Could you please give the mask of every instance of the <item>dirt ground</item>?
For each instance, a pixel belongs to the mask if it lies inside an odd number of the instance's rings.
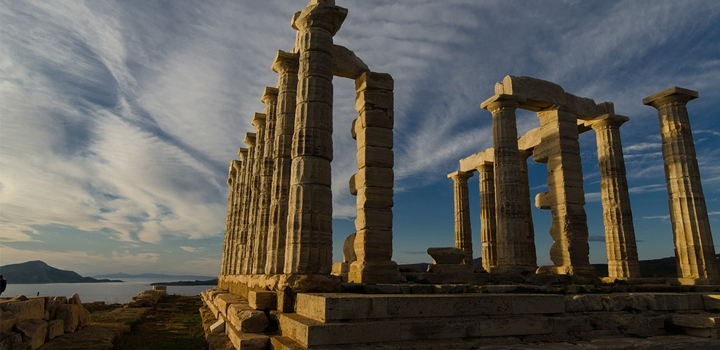
[[[203,305],[199,296],[184,296],[170,295],[159,302],[156,307],[149,311],[145,317],[127,322],[132,329],[115,344],[115,349],[126,350],[163,350],[167,349],[186,350],[194,350],[207,349],[207,343],[204,337],[201,322],[201,318],[198,309]]]

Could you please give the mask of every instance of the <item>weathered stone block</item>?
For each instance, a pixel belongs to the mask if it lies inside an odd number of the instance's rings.
[[[264,335],[253,334],[235,330],[231,327],[226,327],[226,332],[235,349],[250,350],[264,350],[268,348],[269,342],[269,337]]]
[[[311,76],[306,76],[298,80],[297,99],[298,102],[318,102],[331,103],[333,96],[333,86],[331,80],[324,78],[326,74],[316,70],[315,74]]]
[[[246,304],[246,301],[236,295],[228,293],[219,294],[215,297],[214,302],[215,305],[218,309],[221,314],[227,314],[229,306],[233,304]]]
[[[312,183],[330,186],[331,184],[331,163],[324,159],[320,159],[312,157],[308,157],[298,161],[292,162],[291,169],[291,174],[302,183]]]
[[[565,306],[566,312],[578,312],[595,311],[599,311],[603,310],[602,296],[598,295],[587,294],[585,295],[570,295],[565,297]]]
[[[316,157],[325,159],[331,162],[333,153],[332,136],[331,130],[309,128],[307,129],[299,129],[295,131],[292,152],[292,157],[305,156]]]
[[[40,347],[44,344],[46,338],[47,332],[47,322],[43,320],[39,319],[27,319],[17,323],[16,328],[23,336],[29,339],[30,345],[30,349],[34,350]]]
[[[357,231],[370,228],[391,228],[393,215],[391,209],[363,208],[357,210],[357,216],[355,222],[355,226]]]
[[[364,167],[355,174],[355,180],[356,188],[366,187],[385,188],[392,189],[394,185],[394,173],[392,168],[384,167]]]
[[[9,311],[4,311],[0,310],[0,332],[3,333],[12,331],[12,330],[18,321],[17,317],[13,313]]]
[[[393,91],[394,87],[394,81],[391,75],[386,73],[368,72],[364,73],[355,80],[355,87],[356,91],[362,91],[368,89],[373,89]]]
[[[248,302],[250,307],[257,310],[275,310],[277,307],[277,296],[275,292],[269,291],[248,291]]]
[[[66,333],[70,332],[74,332],[78,327],[79,323],[80,311],[78,306],[74,304],[66,304],[58,307],[56,315],[56,319],[63,320],[64,324],[64,330]]]
[[[5,350],[27,349],[29,344],[23,342],[23,338],[21,334],[14,332],[2,332],[0,335],[0,349]]]
[[[27,300],[22,301],[12,302],[6,303],[6,311],[9,311],[13,313],[17,319],[18,322],[30,319],[42,319],[46,313],[44,308],[45,302],[44,298],[32,298]]]
[[[389,128],[371,127],[357,127],[362,123],[354,123],[357,143],[356,144],[358,150],[359,150],[366,146],[370,146],[383,148],[392,149],[394,145],[393,138],[393,130]]]
[[[394,163],[394,155],[393,150],[385,148],[366,146],[357,151],[358,168],[361,169],[367,167],[377,167],[392,168]]]
[[[704,304],[705,310],[708,311],[713,311],[720,310],[720,294],[708,294],[702,296]]]
[[[211,325],[209,329],[210,333],[221,333],[225,332],[225,320],[221,318]]]
[[[546,314],[565,313],[565,300],[563,296],[559,295],[512,295],[512,306],[513,314]]]
[[[333,55],[323,52],[314,51],[310,52],[305,51],[299,54],[300,59],[299,61],[298,72],[300,76],[312,76],[321,77],[329,81],[333,79],[333,73],[332,69],[326,69],[329,67],[333,67],[334,59]]]
[[[355,110],[362,114],[363,111],[376,109],[385,110],[394,110],[394,97],[392,91],[378,90],[365,90],[357,93],[355,103]]]
[[[446,247],[442,248],[434,247],[427,249],[427,253],[433,258],[433,264],[456,264],[458,265],[462,263],[465,257],[465,253],[460,249],[452,247]]]
[[[324,102],[302,102],[298,104],[296,115],[292,123],[289,121],[285,122],[288,126],[279,126],[283,129],[283,134],[292,134],[296,128],[312,128],[332,131],[333,122],[332,113],[332,106]],[[284,131],[291,125],[293,125],[293,129],[288,133]]]
[[[394,118],[393,111],[386,111],[377,109],[379,110],[366,110],[360,113],[357,120],[358,127],[377,127],[393,129],[394,125]]]
[[[332,34],[328,31],[324,29],[315,27],[307,28],[298,33],[296,42],[297,48],[300,52],[307,51],[317,51],[331,53],[333,49],[333,45]],[[331,69],[331,65],[326,68]]]
[[[64,333],[64,322],[65,321],[56,319],[57,320],[51,320],[47,322],[47,329],[46,340],[54,339],[55,338],[63,335]]]
[[[394,204],[393,197],[393,188],[366,187],[359,184],[356,176],[356,197],[357,195],[356,205],[358,209],[365,208],[387,209],[392,208]]]
[[[268,326],[269,322],[264,312],[252,309],[249,306],[241,304],[231,304],[228,309],[228,320],[235,328],[244,332],[253,333],[260,333]]]

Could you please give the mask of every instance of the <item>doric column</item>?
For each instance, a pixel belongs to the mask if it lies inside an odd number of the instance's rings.
[[[261,113],[255,113],[251,123],[255,128],[256,140],[254,150],[254,159],[252,171],[250,179],[251,194],[250,201],[250,209],[248,219],[248,234],[246,250],[247,254],[245,258],[245,274],[254,274],[258,261],[259,223],[259,219],[261,191],[261,184],[262,170],[264,162],[264,148],[265,144],[266,116]]]
[[[290,186],[286,245],[285,274],[330,274],[332,262],[332,203],[331,180],[332,140],[332,105],[333,101],[332,68],[333,36],[339,28],[347,13],[346,9],[334,5],[334,1],[324,1],[314,0],[302,11],[295,14],[291,25],[299,31],[295,47],[299,55],[299,66],[297,100],[292,152],[291,182]]]
[[[228,205],[226,219],[226,227],[224,239],[224,244],[221,267],[221,275],[227,275],[229,268],[229,255],[231,251],[231,243],[233,243],[231,239],[232,233],[234,226],[234,202],[236,186],[237,186],[235,179],[237,172],[233,164],[237,160],[233,160],[230,164],[227,182],[229,188],[228,193]]]
[[[454,189],[455,227],[455,247],[462,250],[466,255],[463,265],[473,265],[472,236],[469,205],[468,180],[474,174],[471,172],[465,172],[457,171],[452,173],[448,174],[448,178],[453,179]]]
[[[237,151],[243,165],[243,166],[237,169],[235,177],[236,189],[235,188],[234,211],[234,219],[232,233],[232,237],[233,243],[231,248],[232,250],[230,255],[231,259],[231,266],[232,274],[236,274],[239,273],[239,258],[243,249],[243,246],[241,242],[241,230],[240,226],[242,222],[242,209],[245,204],[244,199],[246,179],[246,175],[248,163],[248,148],[241,148]]]
[[[357,142],[357,155],[358,171],[351,179],[351,192],[357,196],[357,216],[355,222],[356,233],[354,241],[354,250],[357,258],[350,266],[348,281],[359,283],[394,283],[400,280],[399,268],[392,258],[392,217],[394,176],[393,167],[394,161],[393,140],[394,94],[394,81],[389,74],[366,72],[356,79],[356,99],[355,108],[359,115],[352,125],[351,134]]]
[[[523,204],[521,196],[522,181],[520,173],[516,118],[515,111],[519,105],[517,98],[510,95],[496,95],[483,103],[481,107],[490,111],[493,117],[494,174],[495,180],[497,259],[497,265],[492,271],[500,273],[514,273],[535,270],[533,264],[529,261],[530,255],[526,238],[525,222]]]
[[[490,273],[497,267],[496,225],[495,192],[493,163],[485,163],[478,168],[479,180],[480,208],[481,230],[482,254],[482,260],[483,268]]]
[[[239,178],[240,174],[243,170],[241,161],[233,161],[231,165],[233,169],[232,172],[233,179],[232,180],[233,185],[232,189],[233,193],[232,206],[230,215],[231,219],[228,230],[229,234],[228,241],[228,266],[234,266],[237,252],[237,247],[238,243],[237,238],[237,225],[239,213],[239,205],[238,203],[240,183]]]
[[[527,250],[529,255],[527,261],[533,266],[537,266],[536,250],[534,236],[534,227],[532,218],[530,194],[528,174],[528,169],[527,160],[533,154],[532,150],[519,150],[519,160],[521,184],[521,198],[523,202],[523,215],[524,219],[525,235],[527,246]]]
[[[243,172],[243,189],[240,198],[241,205],[240,207],[241,211],[240,220],[238,227],[239,244],[238,249],[238,256],[236,264],[236,274],[247,274],[249,269],[247,265],[247,257],[250,255],[248,242],[249,238],[249,224],[251,201],[253,190],[252,185],[253,173],[253,169],[255,161],[255,157],[256,133],[247,133],[244,141],[248,147],[246,167]]]
[[[276,108],[278,93],[278,89],[273,87],[266,87],[261,100],[266,106],[264,110],[264,115],[266,116],[265,125],[263,133],[264,137],[264,144],[262,158],[259,168],[260,181],[259,185],[258,214],[255,234],[257,241],[254,248],[255,262],[253,266],[253,274],[264,274],[267,255],[267,247],[271,194],[273,170],[274,164],[273,153],[275,137],[275,130]]]
[[[698,97],[698,92],[678,87],[673,87],[643,99],[643,103],[658,109],[660,128],[671,219],[677,258],[681,275],[680,282],[687,284],[696,284],[717,283],[720,277],[716,260],[713,240],[707,212],[686,104],[691,100]]]
[[[288,195],[290,182],[292,137],[294,130],[294,119],[295,115],[298,67],[298,55],[279,51],[271,68],[279,74],[278,85],[278,92],[275,127],[275,143],[273,149],[274,172],[272,180],[270,212],[268,235],[268,252],[265,269],[265,274],[279,274],[284,272],[285,245],[287,229],[288,201]]]
[[[535,160],[547,164],[549,192],[537,194],[536,201],[538,208],[551,210],[552,218],[550,234],[554,242],[550,251],[550,257],[555,266],[543,266],[538,270],[546,272],[592,278],[596,277],[594,269],[589,263],[589,252],[587,219],[584,207],[585,203],[577,121],[577,117],[572,113],[560,107],[555,107],[538,112],[542,137],[541,142],[535,149]]]
[[[601,175],[601,195],[602,203],[609,277],[622,279],[640,277],[640,273],[634,228],[624,161],[619,128],[629,118],[615,115],[606,115],[591,124],[596,133],[596,137],[599,168]]]

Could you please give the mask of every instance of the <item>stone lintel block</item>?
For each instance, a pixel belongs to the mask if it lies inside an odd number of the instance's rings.
[[[249,333],[261,333],[269,324],[267,317],[263,311],[253,309],[247,304],[231,304],[228,309],[228,322],[230,322],[235,329]]]
[[[333,153],[332,132],[324,129],[305,128],[303,129],[297,129],[294,135],[292,154],[292,158],[301,157],[313,157],[322,158],[328,161],[332,160]]]
[[[504,77],[500,86],[503,94],[512,95],[525,99],[545,102],[552,105],[564,105],[566,101],[566,94],[563,88],[559,85],[548,81],[526,76],[516,76],[508,75]],[[502,94],[498,91],[498,86],[496,84],[496,94]]]
[[[299,160],[291,163],[291,176],[297,179],[301,183],[310,183],[328,186],[331,186],[331,163],[325,159],[313,157],[302,157],[297,159]]]
[[[364,73],[369,71],[368,67],[360,58],[356,56],[354,52],[345,47],[338,45],[333,45],[333,55],[332,53],[333,62],[332,69],[333,75],[352,79],[356,79]]]
[[[30,345],[29,349],[35,350],[42,346],[45,342],[47,334],[47,322],[41,319],[27,319],[17,323],[16,328],[23,336],[29,340]]]
[[[365,90],[357,92],[355,102],[355,110],[359,113],[365,110],[373,110],[377,109],[384,110],[394,110],[394,95],[392,91],[380,90]]]
[[[221,314],[226,315],[228,311],[229,306],[235,304],[246,304],[246,301],[239,296],[229,293],[225,293],[219,294],[213,299],[214,304],[218,309]]]
[[[270,291],[248,291],[248,298],[249,306],[254,309],[259,310],[275,310],[277,307],[277,293]]]
[[[45,313],[45,298],[30,298],[23,301],[13,301],[6,303],[3,307],[5,310],[13,313],[19,322],[30,319],[42,319]]]
[[[377,127],[358,127],[362,124],[354,121],[352,126],[355,128],[354,132],[356,136],[357,143],[356,143],[358,151],[364,147],[369,146],[392,149],[394,145],[393,136],[393,129]]]
[[[358,209],[387,209],[392,208],[394,204],[393,199],[393,188],[365,187],[357,187],[358,183],[356,177],[356,194],[357,198],[356,203]]]
[[[566,93],[566,102],[564,106],[562,106],[566,108],[579,117],[587,118],[591,118],[595,117],[600,116],[606,113],[605,108],[595,103],[593,99],[578,96]]]
[[[392,168],[384,167],[366,167],[359,169],[355,176],[355,183],[357,188],[367,187],[378,188],[392,189],[394,185],[394,172]]]
[[[365,146],[358,150],[357,153],[358,168],[361,169],[367,167],[392,168],[394,164],[394,153],[392,149],[382,148],[370,146]]]
[[[466,172],[470,172],[474,171],[478,169],[484,165],[492,165],[494,161],[494,148],[490,148],[484,151],[479,152],[468,157],[464,158],[459,161],[459,165],[460,171]]]
[[[47,322],[47,329],[46,340],[50,340],[63,335],[64,333],[64,320],[55,319]]]
[[[656,108],[660,107],[664,103],[672,101],[685,102],[685,103],[691,100],[699,97],[699,93],[696,91],[678,87],[675,86],[662,91],[647,97],[643,99],[643,104],[652,106]]]
[[[328,53],[319,51],[307,51],[300,53],[299,68],[298,72],[300,77],[320,77],[328,81],[332,81],[333,78],[334,56]]]
[[[355,223],[356,230],[359,232],[364,229],[392,228],[392,221],[393,215],[391,209],[369,208],[363,208],[357,210],[357,216]]]
[[[356,91],[363,91],[368,89],[385,90],[391,91],[394,90],[394,80],[390,74],[384,73],[370,72],[366,72],[359,76],[355,81],[355,85]]]
[[[225,331],[228,337],[235,348],[235,349],[250,350],[267,350],[269,343],[269,337],[264,335],[248,333],[236,330],[231,327],[226,327]]]
[[[333,97],[333,86],[332,81],[322,76],[312,75],[314,76],[309,76],[299,79],[297,93],[297,103],[308,102],[313,102],[332,103]]]
[[[358,127],[377,127],[393,129],[394,125],[394,116],[392,111],[385,111],[378,109],[374,109],[372,110],[365,110],[359,113],[357,120]]]
[[[481,103],[481,108],[491,111],[491,114],[495,109],[503,107],[516,108],[526,101],[520,97],[507,94],[496,94]]]

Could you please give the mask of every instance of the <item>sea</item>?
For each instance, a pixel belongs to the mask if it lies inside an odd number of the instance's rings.
[[[123,279],[123,282],[77,283],[20,284],[13,284],[9,282],[6,289],[2,294],[2,297],[12,297],[17,295],[34,296],[64,296],[69,297],[76,293],[80,296],[81,301],[85,303],[97,301],[103,301],[108,304],[117,303],[124,304],[130,301],[132,297],[143,291],[154,288],[149,283],[162,282],[172,282],[161,280],[134,279]],[[200,286],[167,286],[167,293],[186,296],[190,296],[197,295],[201,292],[214,287],[211,285],[202,285]]]

